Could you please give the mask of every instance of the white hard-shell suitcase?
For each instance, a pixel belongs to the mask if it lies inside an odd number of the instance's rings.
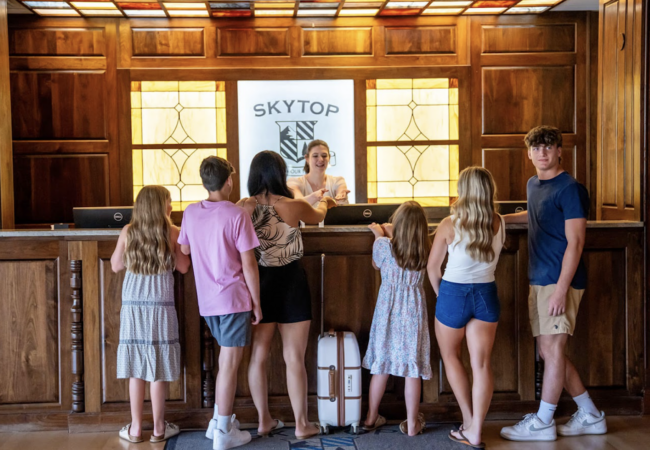
[[[330,426],[338,427],[351,426],[353,432],[357,434],[361,416],[361,361],[358,343],[354,333],[330,330],[325,334],[324,329],[324,271],[325,255],[321,254],[321,332],[318,342],[317,360],[318,364],[317,391],[319,420],[323,433],[327,434]]]

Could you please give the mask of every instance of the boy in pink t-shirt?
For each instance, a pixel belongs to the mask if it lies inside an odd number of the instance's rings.
[[[213,439],[213,449],[223,450],[243,445],[251,440],[250,432],[239,430],[232,412],[237,380],[237,371],[243,355],[244,346],[250,345],[252,325],[258,324],[262,317],[260,306],[258,265],[253,251],[259,244],[250,216],[241,208],[228,201],[232,188],[233,165],[222,158],[211,156],[203,160],[200,169],[200,175],[204,186],[209,192],[208,199],[188,206],[184,213],[178,241],[184,254],[189,255],[191,251],[200,313],[204,318],[221,348],[219,359],[219,370],[216,382],[215,413],[205,436]]]

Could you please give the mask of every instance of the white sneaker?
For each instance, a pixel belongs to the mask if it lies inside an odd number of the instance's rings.
[[[251,441],[251,436],[249,432],[240,430],[232,425],[230,432],[226,433],[219,429],[216,430],[213,445],[213,450],[225,450],[247,444]]]
[[[553,420],[549,425],[542,422],[535,413],[531,413],[524,416],[523,420],[513,426],[502,428],[500,434],[503,438],[514,441],[555,441],[557,438],[555,421]]]
[[[605,418],[605,414],[602,410],[599,416],[594,416],[582,408],[578,408],[577,412],[573,414],[570,420],[566,424],[557,426],[557,433],[561,436],[599,435],[607,433],[607,426]]]
[[[210,420],[208,428],[206,432],[206,438],[213,440],[214,438],[214,432],[217,428],[217,419],[212,419]],[[231,421],[232,425],[233,426],[239,429],[240,427],[240,422],[236,419],[236,415],[234,413],[231,417]]]

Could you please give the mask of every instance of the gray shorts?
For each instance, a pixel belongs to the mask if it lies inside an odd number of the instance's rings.
[[[251,318],[252,311],[236,313],[215,316],[209,316],[203,317],[210,329],[213,336],[221,347],[242,347],[250,345],[251,341],[251,335],[252,329]]]

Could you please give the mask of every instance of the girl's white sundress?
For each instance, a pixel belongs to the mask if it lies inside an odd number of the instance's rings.
[[[180,375],[180,353],[179,330],[174,298],[174,278],[171,270],[158,275],[143,275],[135,274],[127,270],[122,288],[122,304],[120,316],[120,338],[117,354],[117,378],[138,378],[149,382],[160,381],[175,381]]]
[[[399,268],[391,252],[391,243],[388,238],[383,237],[376,240],[373,247],[373,260],[381,272],[382,281],[378,296],[372,323],[368,347],[362,366],[370,370],[371,374],[388,374],[403,377],[418,377],[428,380],[432,375],[430,363],[430,343],[427,308],[423,286],[425,271],[410,271]]]

